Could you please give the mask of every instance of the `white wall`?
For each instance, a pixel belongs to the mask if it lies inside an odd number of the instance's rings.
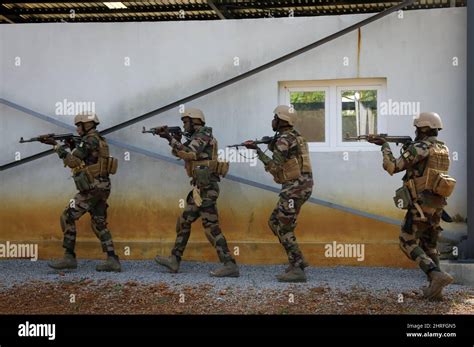
[[[94,101],[103,129],[154,109],[251,69],[363,19],[369,15],[188,22],[76,24],[33,24],[0,26],[1,97],[71,124],[72,116],[54,116],[55,103],[64,99],[75,101]],[[460,158],[452,163],[452,174],[458,179],[458,187],[448,206],[450,213],[466,216],[466,79],[466,8],[408,11],[401,20],[395,13],[363,28],[360,61],[360,76],[357,76],[357,31],[243,81],[195,101],[191,104],[203,109],[209,125],[213,127],[221,146],[269,134],[273,108],[279,103],[278,81],[362,78],[387,78],[386,98],[399,101],[420,101],[422,110],[437,111],[443,118],[445,127],[440,136]],[[398,217],[402,214],[392,206],[393,191],[400,185],[401,174],[391,178],[381,168],[381,154],[377,152],[350,152],[350,161],[343,161],[342,152],[317,152],[312,154],[316,183],[314,197],[380,215]],[[72,183],[53,156],[0,173],[2,180],[2,195],[20,199],[25,196],[36,198],[58,194],[68,196],[73,192]],[[152,194],[148,187],[161,184],[165,197],[188,189],[182,185],[185,176],[181,169],[170,164],[157,164],[155,159],[148,159],[132,153],[132,163],[121,163],[121,171],[115,180],[120,187],[114,190],[146,197]],[[14,152],[19,151],[25,156],[49,148],[43,145],[18,145],[18,137],[64,130],[1,105],[0,164],[13,161]],[[112,138],[168,155],[166,142],[140,134],[141,127],[163,124],[180,124],[175,110],[109,135]],[[273,185],[271,178],[260,166],[249,169],[248,164],[233,164],[231,174]],[[388,133],[413,135],[412,117],[392,117],[388,119]],[[113,148],[114,154],[122,158],[123,149]],[[352,63],[348,67],[341,64],[346,55]],[[124,57],[131,57],[131,67],[124,66]],[[452,57],[459,57],[459,67],[452,66]],[[235,56],[240,57],[240,67],[233,66]],[[15,57],[21,57],[21,66],[14,66]],[[153,169],[153,176],[143,173]]]

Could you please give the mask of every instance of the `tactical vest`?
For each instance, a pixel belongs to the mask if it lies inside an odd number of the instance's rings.
[[[211,149],[211,158],[202,160],[191,160],[185,161],[185,168],[188,176],[195,179],[197,175],[196,170],[198,167],[203,168],[207,168],[209,174],[215,174],[224,178],[228,172],[229,168],[229,162],[225,161],[220,161],[218,158],[218,144],[217,139],[213,138],[210,143]]]
[[[74,174],[84,171],[92,179],[100,176],[102,177],[106,177],[110,174],[115,174],[117,170],[118,166],[118,161],[116,158],[110,157],[109,148],[107,143],[103,137],[96,133],[88,135],[85,137],[96,136],[99,142],[99,154],[98,158],[97,163],[87,165],[84,163],[79,167],[74,170]]]
[[[301,171],[301,173],[312,173],[312,168],[310,160],[309,151],[308,145],[305,139],[300,135],[299,135],[295,138],[297,139],[298,147],[298,161],[300,165]]]
[[[426,191],[445,197],[449,197],[454,189],[456,183],[455,179],[448,175],[449,165],[450,167],[449,150],[442,142],[438,141],[434,142],[422,141],[429,146],[429,153],[423,172],[422,176],[412,178],[417,195]]]
[[[297,131],[291,134],[295,137],[297,144],[297,152],[295,156],[286,160],[284,164],[282,165],[282,169],[278,175],[279,176],[274,178],[277,183],[285,183],[292,180],[299,178],[302,174],[307,173],[312,173],[312,168],[310,160],[308,145],[306,141]]]

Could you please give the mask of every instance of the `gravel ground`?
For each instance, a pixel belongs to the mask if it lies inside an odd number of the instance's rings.
[[[95,271],[96,260],[80,260],[78,270],[60,273],[49,268],[46,261],[6,260],[0,262],[0,313],[129,313],[202,314],[225,313],[263,314],[272,313],[280,314],[319,313],[367,314],[390,313],[455,313],[474,314],[474,288],[454,284],[447,288],[443,302],[428,302],[420,297],[419,288],[427,282],[420,270],[364,267],[311,267],[307,269],[308,282],[303,284],[288,284],[276,282],[274,276],[286,268],[282,265],[240,265],[241,278],[211,278],[208,273],[219,264],[195,262],[183,262],[179,274],[170,274],[150,260],[144,261],[122,261],[123,273],[100,273]],[[80,300],[70,305],[70,293],[76,294]],[[185,303],[178,301],[184,293],[186,298]],[[403,293],[403,303],[399,302],[399,295]]]
[[[171,274],[151,260],[141,261],[122,261],[122,273],[102,273],[94,271],[98,260],[80,260],[77,270],[62,272],[56,271],[49,268],[46,261],[12,260],[0,261],[0,285],[6,287],[31,281],[55,282],[60,281],[75,281],[89,279],[96,281],[110,281],[118,283],[125,283],[129,281],[135,281],[145,284],[164,282],[172,286],[186,286],[200,284],[211,284],[218,290],[231,286],[245,290],[249,288],[262,289],[284,289],[295,284],[278,283],[275,279],[275,275],[284,271],[287,265],[240,265],[241,276],[237,278],[213,278],[209,276],[209,272],[219,266],[218,264],[197,262],[183,262],[179,274]],[[426,279],[420,270],[414,269],[400,269],[376,267],[358,267],[340,266],[338,267],[310,267],[306,269],[308,282],[297,286],[303,289],[322,286],[345,291],[357,287],[367,288],[374,291],[387,289],[400,292],[418,288],[425,284]],[[458,291],[466,289],[459,285],[452,285],[447,290],[452,291]]]

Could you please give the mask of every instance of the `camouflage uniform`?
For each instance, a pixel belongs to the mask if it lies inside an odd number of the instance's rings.
[[[74,254],[77,232],[75,222],[88,211],[91,216],[91,225],[94,232],[101,242],[102,250],[110,254],[114,254],[114,247],[111,234],[107,227],[107,200],[110,194],[111,184],[108,175],[96,177],[92,185],[92,189],[78,192],[74,197],[62,214],[60,220],[61,227],[64,234],[63,246],[68,254]],[[68,152],[65,146],[57,146],[56,151],[65,164],[73,169],[85,164],[86,166],[97,163],[99,156],[99,140],[105,141],[97,131],[93,130],[83,136],[72,152]]]
[[[422,216],[418,210],[413,204],[409,207],[401,227],[401,232],[399,237],[401,250],[406,254],[408,258],[416,262],[423,271],[427,274],[434,270],[440,271],[438,258],[437,243],[439,235],[442,230],[440,223],[443,208],[446,204],[446,198],[427,191],[418,193],[415,199],[427,220],[422,220]],[[442,141],[438,141],[436,137],[432,136],[419,141],[414,142],[402,150],[402,155],[397,160],[393,155],[388,143],[382,144],[383,160],[383,167],[391,175],[398,172],[407,170],[403,179],[404,183],[411,179],[422,177],[425,171],[430,154],[430,147],[434,146],[438,146],[448,154],[448,150]],[[449,164],[449,156],[448,159],[447,167]]]
[[[303,204],[311,197],[313,184],[312,172],[304,172],[297,178],[283,183],[279,196],[279,200],[269,219],[268,224],[270,228],[277,237],[287,253],[290,265],[297,267],[306,266],[303,255],[298,245],[294,231],[296,227],[296,220]],[[265,154],[259,149],[257,151],[259,158],[265,165],[265,169],[274,175],[278,175],[287,160],[299,156],[299,145],[296,138],[301,136],[295,129],[291,129],[280,132],[278,136],[273,143],[268,146],[273,153],[272,159]]]
[[[235,262],[230,252],[225,238],[219,226],[217,205],[216,205],[219,194],[219,176],[212,172],[206,185],[200,185],[194,177],[191,183],[196,191],[193,194],[193,190],[187,195],[186,206],[181,216],[178,218],[176,227],[177,237],[173,248],[172,253],[180,261],[182,257],[191,233],[191,224],[201,217],[206,237],[216,250],[219,258],[222,263]],[[212,159],[213,153],[213,147],[212,143],[213,139],[212,128],[203,125],[196,130],[188,141],[183,144],[173,138],[170,143],[172,148],[172,152],[176,157],[178,152],[185,152],[189,156],[189,160],[184,159],[187,170],[193,161],[207,160]],[[197,191],[202,202],[198,203],[195,200]]]

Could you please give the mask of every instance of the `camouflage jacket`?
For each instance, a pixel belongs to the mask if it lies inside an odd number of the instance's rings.
[[[185,160],[202,160],[211,159],[212,155],[212,147],[211,142],[213,139],[212,128],[204,126],[202,126],[193,133],[189,140],[184,143],[184,144],[178,141],[173,137],[169,145],[172,147],[172,154]]]
[[[412,178],[419,177],[423,175],[430,151],[430,143],[443,143],[439,141],[433,136],[431,137],[427,137],[421,140],[415,141],[402,150],[401,156],[399,158],[395,158],[388,143],[384,143],[381,148],[383,155],[383,168],[391,175],[406,170],[406,173],[402,180],[406,181]]]
[[[297,157],[299,151],[298,147],[298,143],[296,137],[301,135],[299,133],[296,129],[293,128],[286,130],[279,133],[276,138],[268,147],[273,153],[272,158],[266,155],[261,149],[257,149],[257,153],[260,160],[264,163],[265,169],[271,173],[275,176],[277,172],[282,170],[282,165],[288,160]],[[303,174],[310,177],[312,174]]]
[[[212,132],[212,128],[204,126],[200,126],[184,144],[174,138],[170,141],[170,145],[172,149],[172,154],[177,157],[182,159],[188,162],[191,161],[196,161],[212,159],[213,147],[212,143],[214,139]],[[217,175],[213,174],[212,173],[212,177],[219,180]]]
[[[67,151],[68,146],[64,145],[60,146],[55,146],[55,150],[63,161],[65,165],[71,168],[75,168],[79,166],[84,162],[85,165],[89,165],[97,163],[99,156],[99,141],[101,138],[100,134],[96,130],[92,130],[81,138],[81,140],[71,152]],[[104,137],[101,139],[105,141]]]

